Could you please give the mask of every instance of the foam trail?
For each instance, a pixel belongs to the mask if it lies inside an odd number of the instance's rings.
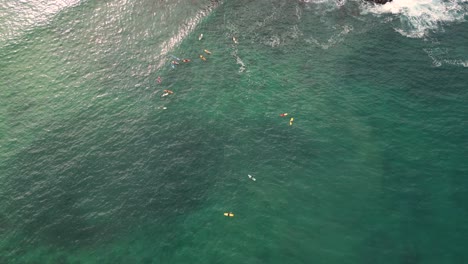
[[[244,63],[241,59],[237,54],[236,52],[236,62],[239,66],[240,64],[239,73],[240,73],[244,72],[246,68],[245,64]]]
[[[234,46],[233,44],[234,48],[234,49],[232,53],[231,54],[232,56],[236,58],[236,64],[240,65],[239,71],[237,72],[241,73],[245,71],[246,70],[246,66],[242,60],[238,55],[238,50],[235,44]]]
[[[411,1],[407,0],[395,0],[391,2],[383,5],[369,5],[367,9],[364,13],[368,12],[376,14],[391,14],[398,15],[401,23],[400,27],[395,28],[396,31],[405,36],[413,38],[421,38],[427,36],[428,33],[440,30],[444,24],[455,22],[460,22],[465,21],[465,17],[467,14],[466,0],[450,0],[446,1],[440,0],[415,0]]]

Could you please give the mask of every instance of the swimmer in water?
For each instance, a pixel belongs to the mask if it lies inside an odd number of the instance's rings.
[[[175,61],[170,62],[174,65],[178,65],[179,63],[178,62],[174,60]]]
[[[159,83],[163,82],[162,81],[160,76],[158,76],[157,81]]]

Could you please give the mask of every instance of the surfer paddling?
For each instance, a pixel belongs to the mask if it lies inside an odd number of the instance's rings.
[[[252,175],[248,174],[249,179],[253,180],[251,181],[256,181],[256,177],[255,179]]]

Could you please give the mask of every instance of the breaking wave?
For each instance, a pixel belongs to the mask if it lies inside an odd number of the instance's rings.
[[[209,15],[212,11],[220,5],[220,1],[216,0],[211,0],[210,4],[207,7],[200,10],[196,13],[196,15],[186,20],[184,24],[178,28],[177,33],[173,35],[170,39],[164,42],[160,46],[161,50],[159,64],[157,65],[157,69],[163,66],[165,62],[165,58],[169,52],[173,49],[186,37],[192,32],[201,21],[205,17]]]
[[[432,32],[443,31],[443,27],[450,23],[465,21],[465,18],[468,13],[467,11],[468,1],[466,0],[395,0],[391,2],[383,5],[367,4],[364,13],[370,13],[378,15],[389,14],[395,15],[395,19],[399,19],[400,23],[395,29],[399,33],[404,36],[414,38],[421,38],[425,37]]]

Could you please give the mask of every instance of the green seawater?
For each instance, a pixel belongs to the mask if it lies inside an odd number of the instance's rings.
[[[360,1],[300,1],[270,0],[178,1],[122,0],[57,2],[36,0],[28,3],[0,3],[0,263],[299,263],[332,264],[392,263],[412,264],[467,263],[468,232],[468,51],[467,2],[434,0],[427,12],[441,13],[440,7],[447,7],[443,17],[422,16],[422,21],[406,12],[381,12]],[[171,66],[174,57],[192,61]],[[234,212],[234,218],[223,217],[223,212]],[[175,93],[162,97],[164,89]],[[394,0],[394,7],[403,2]]]

